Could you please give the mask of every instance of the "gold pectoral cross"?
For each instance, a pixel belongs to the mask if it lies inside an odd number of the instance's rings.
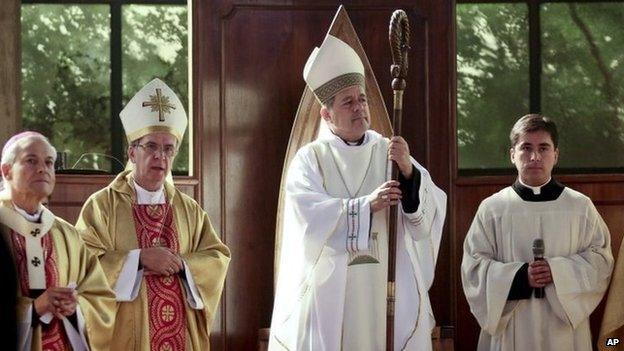
[[[164,115],[165,114],[171,113],[171,110],[176,108],[170,104],[170,100],[168,96],[163,95],[160,88],[156,88],[156,95],[150,95],[150,100],[148,103],[147,101],[142,103],[142,107],[151,107],[152,112],[158,111],[159,115],[159,122],[165,122]]]

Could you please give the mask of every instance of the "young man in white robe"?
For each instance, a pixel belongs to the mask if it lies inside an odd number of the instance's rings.
[[[289,167],[286,183],[283,238],[269,346],[269,350],[385,350],[386,336],[386,294],[388,259],[388,239],[387,226],[388,208],[393,205],[399,206],[397,241],[396,307],[394,342],[397,350],[431,350],[431,331],[435,324],[428,294],[434,275],[435,265],[446,209],[446,195],[433,182],[428,172],[410,156],[408,144],[403,138],[396,136],[389,140],[369,128],[370,118],[364,83],[364,68],[358,55],[350,46],[329,34],[320,48],[314,50],[304,69],[304,78],[323,106],[321,110],[322,126],[318,140],[300,148]],[[400,170],[400,181],[389,181],[390,161],[396,161]]]
[[[465,239],[461,274],[464,292],[473,314],[482,328],[477,350],[583,351],[592,349],[589,316],[600,301],[608,285],[613,265],[608,229],[592,202],[587,196],[562,185],[552,178],[551,172],[559,157],[557,126],[548,118],[534,114],[525,116],[517,121],[510,134],[511,145],[510,157],[518,172],[518,179],[512,186],[505,188],[482,202]],[[534,239],[543,239],[543,260],[534,260]]]

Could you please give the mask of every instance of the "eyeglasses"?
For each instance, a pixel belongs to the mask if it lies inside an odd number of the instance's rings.
[[[172,158],[176,155],[178,151],[174,145],[168,145],[162,146],[158,144],[149,142],[145,144],[136,144],[136,146],[141,147],[147,154],[152,155],[161,154],[168,158]]]

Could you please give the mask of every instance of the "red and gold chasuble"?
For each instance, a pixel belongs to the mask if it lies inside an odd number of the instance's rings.
[[[185,350],[186,332],[186,322],[182,288],[180,280],[177,276],[166,276],[152,275],[145,278],[147,289],[149,321],[150,347],[152,351],[180,351]],[[139,248],[146,248],[159,246],[171,248],[174,252],[179,252],[179,245],[178,236],[174,227],[172,210],[170,204],[144,205],[133,204],[133,213]]]
[[[50,351],[71,350],[70,343],[63,326],[62,321],[57,318],[53,318],[49,324],[41,323],[42,331],[42,338],[41,343],[43,351]],[[16,264],[19,275],[21,292],[23,296],[30,296],[27,263],[25,238],[11,229],[11,236]],[[58,286],[58,274],[56,260],[56,255],[50,234],[47,234],[41,238],[43,244],[46,287],[53,287]],[[35,261],[29,263],[34,265],[42,264],[42,262]]]

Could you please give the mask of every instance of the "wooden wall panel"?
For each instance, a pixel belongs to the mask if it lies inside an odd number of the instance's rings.
[[[21,44],[20,9],[21,4],[21,0],[3,0],[0,12],[0,120],[2,123],[2,128],[0,128],[0,145],[2,145],[21,127]]]

